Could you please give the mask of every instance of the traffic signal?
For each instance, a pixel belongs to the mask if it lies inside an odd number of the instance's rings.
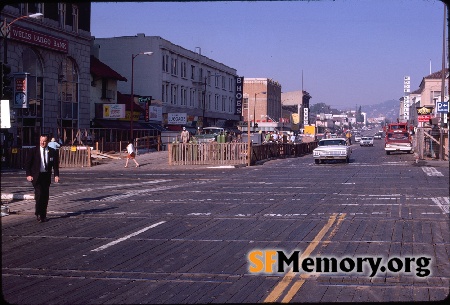
[[[1,66],[1,82],[2,80],[1,89],[1,98],[4,99],[12,99],[12,92],[13,94],[12,85],[12,80],[11,71],[11,67],[2,63]]]

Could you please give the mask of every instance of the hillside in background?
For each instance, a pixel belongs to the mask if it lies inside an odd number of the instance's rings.
[[[389,100],[382,103],[373,105],[362,105],[361,107],[361,111],[367,113],[367,117],[370,118],[374,118],[384,116],[387,120],[392,121],[396,121],[399,115],[400,105],[400,101],[396,100]]]

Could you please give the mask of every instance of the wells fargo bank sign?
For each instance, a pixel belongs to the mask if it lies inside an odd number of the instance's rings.
[[[50,49],[65,53],[68,53],[68,40],[58,38],[23,28],[13,25],[10,30],[9,34],[9,38],[31,44]]]

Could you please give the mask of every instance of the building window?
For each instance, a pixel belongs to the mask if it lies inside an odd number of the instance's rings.
[[[44,14],[44,3],[36,3],[36,13],[40,13]],[[43,20],[43,18],[42,18],[38,20]]]
[[[219,109],[219,95],[215,95],[215,98],[214,111],[218,111]]]
[[[162,69],[163,71],[168,73],[169,71],[169,55],[163,54],[162,59]]]
[[[233,78],[230,77],[229,80],[229,89],[228,87],[229,91],[233,91],[233,86],[234,88],[233,83]]]
[[[169,84],[167,83],[163,83],[162,86],[162,102],[163,104],[167,104],[169,100],[168,93],[169,95]]]
[[[38,139],[39,133],[42,132],[43,124],[44,101],[43,94],[43,66],[37,54],[32,49],[26,49],[22,54],[23,71],[29,73],[27,77],[28,95],[28,101],[29,107],[25,109],[18,109],[18,120],[22,126],[21,131],[18,131],[18,135],[22,140],[22,145],[36,145],[36,139]]]
[[[191,79],[194,80],[195,80],[195,66],[193,65],[191,65]]]
[[[219,88],[219,76],[217,75],[215,75],[215,87],[218,88]]]
[[[431,105],[435,105],[436,103],[436,101],[440,100],[441,95],[441,91],[431,91],[430,94],[430,103]]]
[[[196,90],[195,89],[191,89],[190,92],[189,103],[189,107],[194,107],[194,102],[196,94]]]
[[[182,106],[186,106],[187,104],[187,89],[183,87],[181,89],[181,104]]]
[[[178,60],[176,58],[172,58],[171,61],[171,74],[176,76],[177,74],[178,76]]]
[[[206,110],[208,110],[212,109],[211,94],[208,94],[208,103],[206,103]]]
[[[63,60],[60,66],[58,84],[58,101],[59,107],[58,126],[65,128],[70,128],[74,129],[78,128],[78,115],[79,111],[78,94],[78,70],[73,59],[67,58]]]
[[[171,88],[171,104],[176,105],[177,103],[177,91],[178,87],[176,85],[172,85]]]
[[[211,71],[207,71],[207,83],[210,87],[211,83]]]
[[[58,3],[58,9],[59,27],[60,27],[64,29],[65,28],[66,20],[66,4],[64,3]]]
[[[226,98],[224,95],[222,98],[222,107],[221,111],[224,112],[226,111]]]
[[[72,31],[74,32],[78,32],[78,25],[79,13],[78,6],[74,5],[72,7]]]
[[[229,100],[228,107],[229,105],[228,109],[229,107],[228,112],[230,113],[234,113],[233,104],[234,106],[233,100],[234,99],[230,97]]]
[[[181,77],[183,78],[187,78],[187,73],[186,62],[182,62],[181,65]]]
[[[199,81],[202,82],[203,82],[203,68],[200,68],[199,71]]]
[[[226,87],[226,77],[224,76],[221,77],[222,81],[222,89],[225,89]]]
[[[23,15],[29,15],[28,10],[28,3],[21,3],[20,6],[20,14]]]

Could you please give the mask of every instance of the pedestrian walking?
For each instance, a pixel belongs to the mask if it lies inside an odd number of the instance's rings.
[[[127,157],[125,167],[126,168],[128,167],[128,163],[131,158],[134,162],[136,167],[139,167],[139,165],[135,158],[136,155],[135,150],[133,143],[133,140],[130,140],[126,148],[127,152]]]
[[[58,151],[48,146],[48,135],[40,135],[39,145],[29,155],[25,164],[26,175],[29,182],[32,182],[35,192],[35,214],[39,222],[47,222],[47,209],[49,198],[49,191],[51,180],[52,168],[54,173],[54,179],[55,183],[59,183],[59,156]]]
[[[189,131],[188,132],[184,126],[183,129],[181,133],[181,139],[182,143],[188,143],[189,141],[190,136]]]

